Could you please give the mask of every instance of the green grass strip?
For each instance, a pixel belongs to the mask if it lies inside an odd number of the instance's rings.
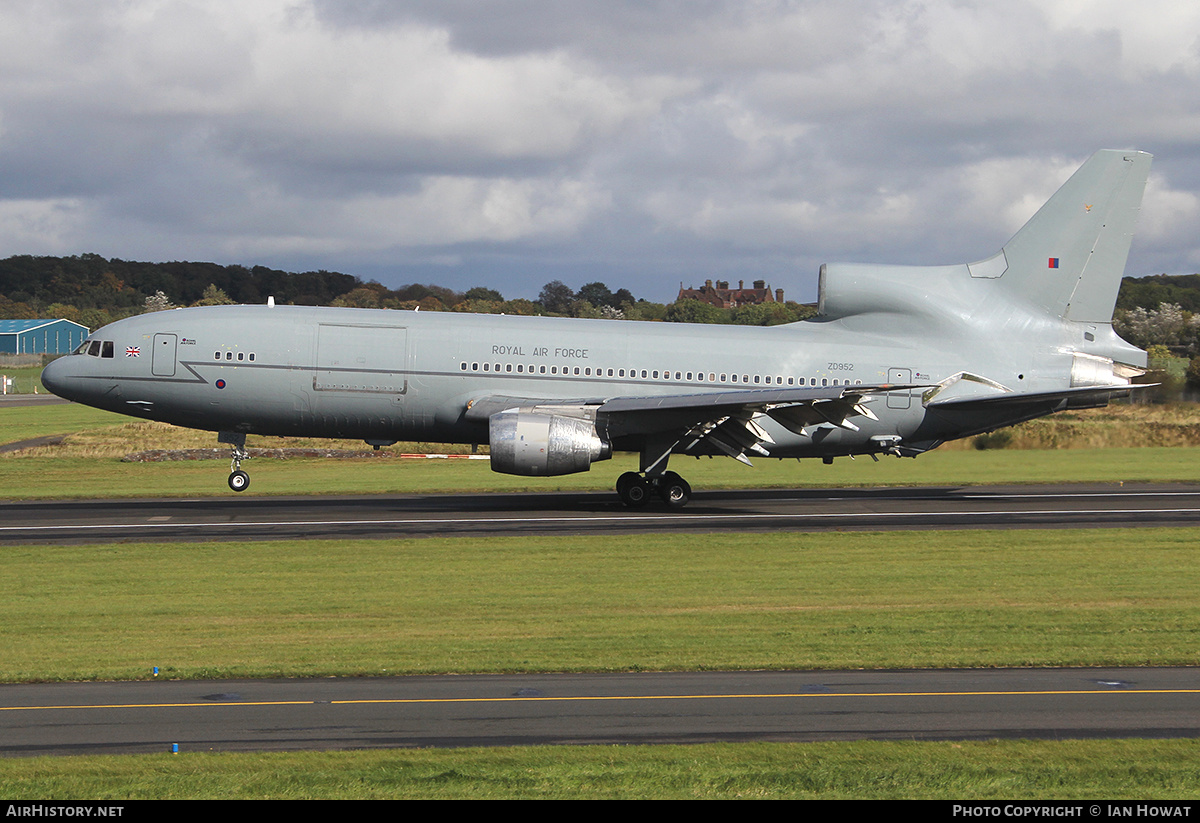
[[[1087,741],[1007,741],[944,743],[884,742],[786,744],[714,744],[699,746],[546,746],[519,748],[244,754],[200,754],[14,759],[0,761],[0,796],[10,800],[107,800],[264,798],[283,799],[520,799],[587,798],[610,799],[922,799],[1018,801],[1027,799],[1112,800],[1194,800],[1200,796],[1200,742],[1193,740],[1091,740]]]
[[[49,435],[66,434],[85,430],[113,428],[129,422],[129,417],[74,404],[54,404],[33,406],[0,407],[0,445]]]
[[[404,540],[8,547],[0,590],[0,681],[139,679],[158,666],[167,677],[202,678],[466,672],[1127,665],[1195,664],[1200,661],[1200,566],[1195,561],[1196,531],[1185,529],[998,531],[675,536],[458,538]]]
[[[987,484],[1200,482],[1200,447],[1143,444],[1139,447],[1015,449],[978,451],[959,447],[937,450],[915,459],[840,458],[827,467],[818,460],[755,459],[753,469],[727,459],[672,458],[671,468],[686,477],[695,489],[828,487],[908,485],[955,486]],[[215,434],[160,427],[147,429],[145,423],[128,424],[129,418],[76,405],[0,409],[0,444],[51,434],[83,433],[64,444],[0,458],[0,495],[8,499],[233,496],[226,485],[227,459],[164,463],[122,463],[114,456],[150,448],[217,448]],[[394,458],[341,460],[260,458],[247,462],[253,495],[509,492],[546,492],[564,490],[611,490],[619,473],[637,468],[636,455],[620,454],[612,460],[595,464],[589,472],[552,478],[526,478],[495,474],[486,461],[404,460]],[[1133,417],[1138,432],[1176,423],[1188,431],[1200,428],[1191,407],[1114,407],[1106,411],[1114,418]],[[1050,444],[1109,445],[1125,441],[1106,429],[1108,418],[1078,422],[1065,415],[1051,418],[1053,425],[1081,431],[1041,436]],[[251,446],[311,445],[315,442],[251,438]],[[359,442],[329,443],[337,448],[366,448]],[[1052,424],[1033,420],[1043,428]]]
[[[937,451],[916,459],[885,458],[880,461],[840,459],[830,467],[816,461],[758,459],[751,469],[727,459],[673,459],[671,467],[687,478],[696,491],[732,488],[824,488],[876,486],[958,486],[988,484],[1200,482],[1200,448],[1143,448],[1054,451]],[[525,478],[492,473],[487,461],[374,459],[338,460],[306,459],[256,459],[243,464],[253,479],[248,495],[349,494],[409,494],[491,492],[611,491],[620,472],[637,469],[637,457],[625,454],[593,466],[591,472],[550,478]],[[32,457],[0,459],[0,493],[7,499],[234,496],[227,486],[228,460],[163,463],[123,463],[113,460]]]

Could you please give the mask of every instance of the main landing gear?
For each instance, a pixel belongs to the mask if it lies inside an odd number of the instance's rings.
[[[656,495],[670,508],[681,508],[686,505],[692,495],[691,486],[675,472],[667,471],[653,476],[644,476],[635,472],[626,472],[619,477],[616,483],[616,489],[622,503],[629,508],[640,508],[646,505],[652,495]]]

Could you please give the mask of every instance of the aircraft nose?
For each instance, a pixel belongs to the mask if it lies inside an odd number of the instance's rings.
[[[71,364],[72,356],[66,356],[54,360],[45,367],[41,375],[41,381],[43,386],[57,396],[70,400],[76,399],[72,396],[71,385],[76,381],[71,380]]]

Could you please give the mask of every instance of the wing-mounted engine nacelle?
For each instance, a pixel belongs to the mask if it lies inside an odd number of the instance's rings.
[[[489,419],[489,436],[492,470],[501,473],[525,476],[553,476],[588,471],[591,463],[611,458],[611,444],[601,437],[593,420],[527,411],[512,410],[494,414]]]

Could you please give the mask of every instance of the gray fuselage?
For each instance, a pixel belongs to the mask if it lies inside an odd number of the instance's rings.
[[[46,371],[46,383],[59,395],[114,411],[210,431],[373,440],[488,443],[487,427],[463,414],[474,399],[490,396],[597,402],[612,397],[674,395],[837,385],[935,384],[959,372],[974,371],[1027,392],[1057,390],[1070,385],[1074,324],[1062,323],[1059,345],[1048,345],[1043,333],[1038,352],[962,330],[951,339],[894,328],[887,334],[872,329],[869,316],[766,327],[728,326],[283,306],[232,306],[169,310],[122,320],[98,330],[89,340],[111,345],[106,356],[77,355],[56,360]],[[822,456],[875,451],[871,437],[893,436],[922,447],[1010,422],[1013,414],[946,414],[923,408],[919,389],[878,396],[869,406],[879,420],[860,419],[858,432],[830,426],[809,437],[796,434],[766,419],[764,425],[774,440],[768,451],[775,457]],[[612,432],[617,449],[639,450],[641,438]]]

